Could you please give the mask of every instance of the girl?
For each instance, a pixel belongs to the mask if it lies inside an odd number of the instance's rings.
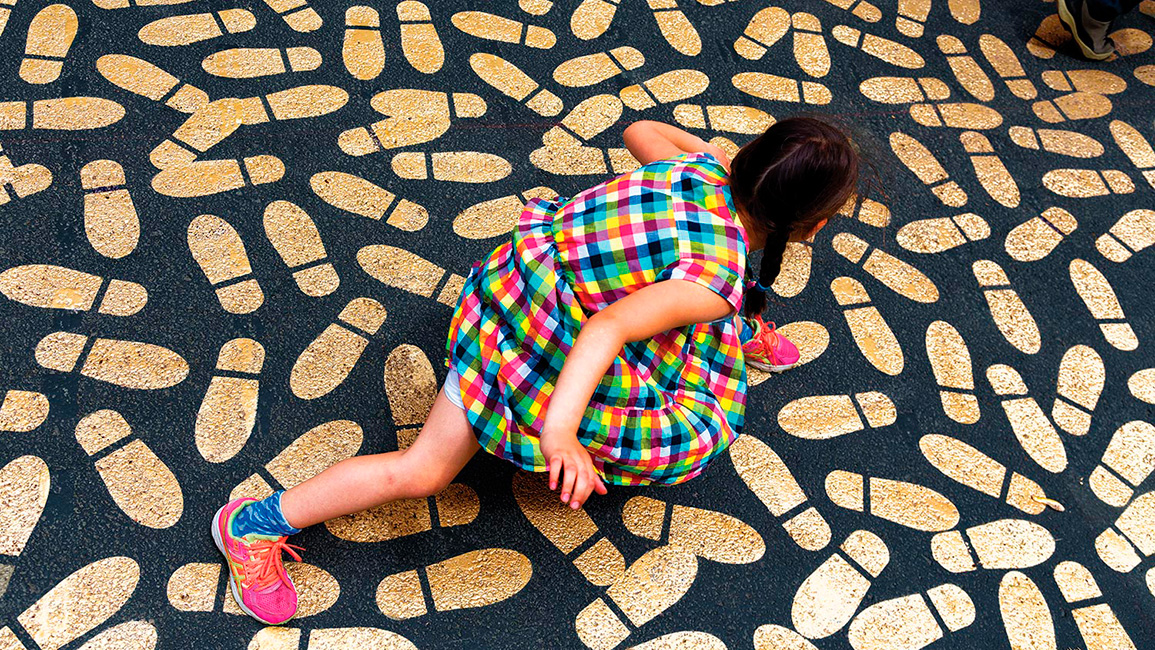
[[[213,537],[229,565],[232,594],[246,613],[269,625],[284,622],[296,612],[296,589],[282,566],[281,551],[300,559],[285,539],[302,528],[397,499],[424,498],[444,489],[480,447],[529,471],[549,472],[549,484],[571,508],[580,508],[591,493],[606,494],[606,485],[675,484],[696,476],[739,435],[744,422],[747,363],[781,371],[798,361],[797,349],[760,320],[766,292],[778,274],[786,244],[813,236],[854,192],[859,159],[850,141],[840,130],[812,117],[781,120],[739,151],[731,164],[723,151],[678,128],[655,122],[638,122],[625,129],[625,144],[644,166],[567,199],[527,203],[513,237],[473,267],[452,320],[447,346],[450,372],[416,441],[407,450],[346,459],[292,489],[261,500],[239,499],[224,505],[213,518]],[[756,281],[746,262],[749,251],[765,249]]]

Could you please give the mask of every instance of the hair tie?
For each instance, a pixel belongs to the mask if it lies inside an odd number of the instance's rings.
[[[771,287],[763,286],[759,281],[755,280],[749,280],[746,285],[747,289],[756,288],[764,293],[768,293],[771,289]]]

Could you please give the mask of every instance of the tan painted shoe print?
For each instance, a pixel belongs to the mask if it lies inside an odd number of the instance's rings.
[[[1102,455],[1100,463],[1089,476],[1087,484],[1099,500],[1110,506],[1121,508],[1127,505],[1134,496],[1136,488],[1155,471],[1155,426],[1141,420],[1133,420],[1122,425],[1114,432]]]
[[[927,434],[920,439],[919,447],[927,461],[946,476],[981,493],[1000,500],[1028,514],[1037,515],[1045,511],[1049,502],[1053,503],[1037,483],[1017,472],[1010,472],[1006,466],[961,440],[940,434]]]
[[[646,0],[662,36],[673,49],[686,56],[697,56],[702,51],[702,44],[700,36],[695,28],[678,5],[678,0]]]
[[[877,7],[866,0],[825,0],[830,4],[850,12],[855,16],[860,19],[870,23],[875,23],[882,19],[882,13]]]
[[[983,104],[963,102],[937,103],[915,104],[908,109],[910,117],[919,124],[926,127],[941,127],[962,129],[989,130],[997,128],[1003,123],[1002,115],[997,111]]]
[[[985,240],[990,234],[990,225],[981,217],[973,213],[963,213],[950,217],[934,217],[915,220],[903,225],[895,235],[895,239],[901,247],[912,252],[928,254],[938,253],[957,248],[971,242]]]
[[[259,393],[259,378],[265,359],[265,349],[256,341],[247,337],[229,340],[221,347],[216,364],[217,371],[244,375],[220,374],[212,378],[197,413],[194,432],[197,449],[205,460],[212,463],[219,463],[231,459],[242,449],[252,433],[256,421]]]
[[[291,202],[282,200],[270,203],[265,209],[263,223],[266,235],[284,262],[292,271],[294,279],[302,293],[311,297],[321,297],[331,294],[340,284],[339,276],[329,260],[315,222],[303,209]]]
[[[891,223],[891,211],[886,205],[867,197],[854,193],[839,210],[839,214],[847,218],[856,220],[876,228],[885,228]],[[813,237],[805,241],[813,242]]]
[[[46,395],[38,392],[13,389],[4,391],[4,395],[0,402],[0,431],[21,433],[35,430],[44,422],[50,412],[50,403]]]
[[[25,129],[62,130],[67,131],[97,129],[112,125],[124,117],[126,111],[122,105],[112,100],[99,97],[65,97],[30,101],[10,101],[0,102],[0,130],[20,130]]]
[[[1064,444],[1058,433],[1037,402],[1029,393],[1026,385],[1017,371],[1006,364],[995,364],[987,368],[986,375],[994,393],[1003,398],[1001,403],[1007,419],[1017,440],[1027,455],[1041,467],[1052,473],[1062,472],[1067,466],[1068,460]]]
[[[640,537],[661,542],[665,531],[665,543],[688,550],[703,559],[726,564],[749,564],[762,558],[767,548],[761,536],[747,524],[732,516],[711,510],[671,504],[645,496],[635,496],[625,503],[622,512],[622,520],[627,530]]]
[[[1155,368],[1150,368],[1135,372],[1128,380],[1128,389],[1135,398],[1150,404],[1155,404]]]
[[[1068,604],[1072,605],[1071,614],[1086,645],[1087,650],[1136,650],[1137,647],[1116,616],[1110,605],[1103,601],[1103,594],[1091,573],[1081,564],[1071,561],[1065,561],[1058,564],[1053,571],[1054,579],[1064,599]],[[1100,601],[1097,605],[1091,601]]]
[[[188,245],[191,253],[215,291],[222,308],[227,312],[235,314],[247,314],[256,310],[264,303],[264,295],[256,278],[251,276],[252,272],[244,244],[236,230],[224,220],[213,215],[200,215],[190,223],[187,233]]]
[[[340,109],[348,102],[349,94],[344,89],[331,85],[303,85],[267,94],[263,97],[251,97],[241,100],[242,122],[247,125],[294,119],[312,118],[327,115]]]
[[[1011,126],[1008,131],[1011,141],[1022,148],[1045,151],[1051,153],[1079,158],[1096,158],[1104,153],[1104,146],[1093,138],[1084,134],[1069,130],[1047,129],[1035,129],[1023,126]]]
[[[925,24],[931,10],[932,0],[899,0],[895,20],[895,28],[903,35],[912,38],[919,38],[924,34]]]
[[[944,34],[937,37],[936,42],[939,49],[946,58],[948,64],[955,78],[964,89],[973,97],[982,102],[988,102],[994,99],[995,93],[994,86],[990,79],[977,62],[968,52],[963,42],[955,36]]]
[[[1020,190],[1013,177],[999,156],[995,154],[995,150],[987,137],[975,131],[968,131],[960,134],[960,141],[968,154],[980,184],[990,197],[1006,208],[1017,208],[1020,201]]]
[[[178,611],[189,612],[220,612],[236,615],[246,615],[236,603],[228,586],[227,575],[222,575],[222,564],[218,562],[207,563],[191,562],[178,567],[169,577],[166,586],[166,595],[169,605]],[[340,585],[330,573],[306,562],[284,562],[284,567],[293,582],[298,594],[298,606],[292,620],[303,619],[328,611],[337,601],[341,593]]]
[[[1080,70],[1048,70],[1041,73],[1041,78],[1046,85],[1053,90],[1064,92],[1077,92],[1104,95],[1109,95],[1121,93],[1126,90],[1127,85],[1125,80],[1105,70],[1087,69]]]
[[[424,297],[433,298],[436,292],[436,301],[451,307],[457,304],[466,278],[449,272],[430,261],[403,249],[386,245],[371,245],[358,250],[357,260],[364,271],[387,286],[394,287]]]
[[[1114,108],[1109,98],[1100,94],[1074,91],[1057,97],[1053,100],[1041,100],[1034,103],[1032,109],[1036,116],[1042,121],[1054,124],[1070,121],[1092,120],[1105,116]]]
[[[279,181],[285,175],[285,166],[279,158],[269,155],[258,155],[241,159],[196,161],[188,164],[172,166],[163,170],[154,177],[151,184],[153,189],[161,195],[177,198],[188,198],[201,197]]]
[[[394,155],[391,161],[391,167],[394,173],[401,178],[413,180],[434,180],[474,184],[498,181],[508,176],[512,171],[512,165],[504,158],[496,154],[472,151],[452,151],[427,154],[422,152],[407,152]]]
[[[1135,497],[1109,527],[1096,538],[1094,544],[1095,550],[1102,562],[1115,571],[1122,573],[1128,573],[1141,563],[1143,559],[1155,553],[1155,490]]]
[[[1117,263],[1125,262],[1136,254],[1155,244],[1155,210],[1139,209],[1130,211],[1119,218],[1110,229],[1096,240],[1096,248],[1107,259]]]
[[[891,149],[899,159],[923,184],[928,186],[934,194],[944,205],[957,208],[966,205],[968,198],[966,192],[955,182],[949,176],[936,157],[921,142],[903,132],[893,132],[889,138]]]
[[[935,321],[928,326],[925,337],[925,345],[929,362],[936,382],[940,388],[940,399],[944,413],[952,420],[961,424],[974,424],[980,419],[981,413],[977,399],[974,394],[975,387],[971,357],[965,341],[955,327],[944,321]]]
[[[227,499],[248,498],[263,499],[273,494],[276,489],[290,489],[316,475],[333,465],[357,454],[363,442],[363,431],[357,423],[349,420],[333,420],[316,426],[297,437],[259,470],[245,479],[232,489]]]
[[[863,529],[851,533],[835,552],[803,581],[795,593],[791,609],[791,619],[795,629],[803,636],[812,639],[826,638],[836,633],[849,623],[871,586],[872,580],[878,577],[890,562],[890,552],[883,540],[874,534]]]
[[[40,192],[48,188],[51,184],[53,179],[51,171],[42,165],[31,163],[18,166],[14,166],[7,153],[0,146],[0,207],[16,199],[21,199]]]
[[[343,172],[328,171],[315,174],[310,178],[310,186],[315,194],[328,204],[343,211],[378,221],[384,218],[386,224],[404,231],[413,231],[420,230],[428,223],[429,215],[425,208],[411,201],[402,198],[361,177]]]
[[[1107,342],[1117,349],[1123,351],[1133,351],[1138,347],[1139,342],[1134,331],[1126,320],[1125,314],[1111,285],[1104,275],[1092,264],[1082,259],[1073,259],[1069,265],[1069,273],[1072,284],[1093,318],[1098,322],[1099,328]]]
[[[894,66],[909,69],[919,69],[925,66],[925,59],[914,50],[898,42],[844,25],[836,25],[831,31],[834,40],[844,45],[861,51],[865,54],[883,61]]]
[[[402,572],[385,577],[377,587],[376,596],[377,607],[386,617],[396,620],[404,620],[428,614],[427,597],[431,600],[434,611],[443,612],[466,608],[484,607],[515,597],[528,583],[532,574],[532,567],[528,558],[517,551],[499,548],[490,548],[469,552],[419,569]]]
[[[208,94],[199,88],[186,83],[152,63],[139,58],[120,54],[107,54],[97,59],[96,66],[98,71],[107,81],[124,90],[164,104],[178,111],[191,114],[209,102]]]
[[[850,625],[847,636],[853,650],[920,650],[949,634],[966,628],[975,621],[976,613],[974,603],[965,591],[955,585],[948,583],[928,590],[925,595],[915,594],[883,601],[870,606],[857,615]]]
[[[233,98],[226,98],[211,102],[196,111],[175,130],[171,136],[153,149],[149,155],[150,162],[157,168],[162,170],[170,167],[191,164],[202,154],[235,132],[243,122],[243,104],[241,100]]]
[[[872,391],[854,394],[853,399],[848,395],[824,395],[799,398],[788,403],[778,413],[778,424],[785,432],[799,438],[815,440],[827,439],[861,431],[868,426],[875,429],[891,425],[896,421],[897,413],[893,402],[883,393]]]
[[[793,78],[758,72],[743,72],[733,76],[731,80],[734,87],[743,92],[752,96],[771,101],[817,105],[828,105],[832,99],[831,91],[823,84],[811,81],[801,81]]]
[[[78,18],[72,8],[64,4],[52,4],[41,9],[33,18],[29,26],[25,48],[25,57],[20,65],[19,76],[26,82],[32,84],[46,84],[56,81],[62,73],[65,60],[76,36],[79,26]]]
[[[873,101],[888,104],[903,104],[937,102],[948,99],[951,95],[950,87],[939,79],[931,77],[918,77],[885,76],[868,78],[860,83],[859,90],[864,96]]]
[[[796,63],[807,74],[812,77],[818,78],[826,76],[830,69],[831,63],[828,49],[819,18],[815,15],[803,12],[796,12],[792,16],[794,55]]]
[[[1028,576],[1018,571],[1010,571],[1004,575],[999,584],[998,597],[999,607],[1008,642],[1013,650],[1029,650],[1049,648],[1057,648],[1054,625],[1051,610],[1040,589]]]
[[[827,329],[821,324],[811,321],[797,321],[776,328],[777,333],[791,341],[799,350],[799,361],[791,368],[797,368],[816,360],[825,352],[830,342],[830,335]],[[748,365],[746,367],[748,387],[756,386],[766,381],[777,373],[766,372]]]
[[[1124,172],[1116,170],[1073,169],[1065,168],[1050,170],[1044,174],[1042,180],[1045,187],[1055,194],[1070,198],[1090,198],[1118,194],[1131,194],[1136,190],[1133,180]]]
[[[136,208],[128,189],[124,170],[118,162],[110,160],[94,160],[80,169],[81,185],[84,191],[84,225],[88,242],[99,254],[112,259],[119,259],[133,253],[139,240],[140,224]]]
[[[1036,566],[1048,560],[1055,551],[1055,540],[1047,529],[1033,522],[1019,519],[1002,519],[969,528],[962,532],[957,530],[939,533],[933,536],[930,543],[933,557],[945,569],[954,573],[974,571],[980,568],[988,570],[1023,569]]]
[[[49,495],[51,478],[48,466],[38,456],[26,455],[11,460],[0,469],[0,500],[6,505],[0,512],[0,553],[14,561],[21,555],[41,518]],[[0,599],[4,596],[15,568],[4,560],[0,564]]]
[[[387,117],[366,127],[359,127],[343,131],[338,138],[338,145],[347,155],[358,156],[385,150],[427,143],[441,137],[451,126],[451,116],[458,118],[475,118],[483,116],[487,111],[487,103],[480,97],[471,93],[448,93],[414,89],[393,89],[376,94],[371,101],[371,107]]]
[[[560,124],[550,128],[542,137],[543,146],[530,153],[530,162],[536,167],[552,173],[565,175],[582,174],[603,174],[612,169],[615,173],[624,171],[629,167],[636,168],[637,162],[626,148],[613,148],[606,150],[596,147],[586,146],[586,142],[617,123],[622,114],[624,105],[618,97],[608,94],[599,94],[584,100],[576,106],[561,120]]]
[[[813,237],[802,242],[788,242],[783,257],[779,274],[771,288],[779,297],[790,298],[798,295],[807,287],[810,278],[813,254]]]
[[[52,265],[33,264],[10,268],[0,274],[0,293],[17,302],[34,307],[78,311],[88,311],[96,307],[97,313],[121,317],[134,315],[144,308],[149,297],[146,288],[134,282],[115,279],[105,280],[97,276],[64,267]],[[101,299],[98,308],[95,300],[99,295]]]
[[[361,5],[347,7],[345,14],[346,28],[344,34],[342,53],[343,62],[347,72],[359,81],[368,81],[376,79],[383,71],[386,57],[382,36],[379,13],[373,7]]]
[[[401,49],[408,63],[416,70],[425,74],[432,74],[440,70],[444,62],[445,56],[441,40],[427,5],[415,0],[402,0],[396,7],[397,15],[400,25]]]
[[[40,340],[35,349],[35,359],[41,367],[69,374],[79,368],[79,373],[85,377],[127,388],[146,390],[157,390],[175,386],[185,379],[189,370],[188,363],[176,352],[158,345],[127,340],[96,338],[74,333],[60,331],[49,334]]]
[[[685,100],[705,92],[710,82],[709,77],[700,71],[689,69],[677,69],[654,76],[638,84],[628,86],[619,91],[619,96],[624,105],[639,111],[655,107],[660,104],[666,104]]]
[[[562,100],[552,92],[543,88],[527,74],[510,62],[493,54],[483,53],[475,53],[469,57],[470,67],[482,80],[503,94],[523,103],[531,110],[544,117],[551,117],[560,114],[564,107]]]
[[[777,454],[763,441],[744,433],[732,443],[729,450],[731,460],[738,475],[765,506],[773,517],[782,520],[782,525],[791,538],[799,547],[809,551],[817,551],[827,547],[831,538],[830,527],[820,513],[812,506],[807,505],[807,497],[789,469]]]
[[[1108,126],[1117,145],[1136,167],[1141,170],[1141,174],[1154,189],[1155,187],[1155,150],[1147,139],[1139,130],[1127,123],[1120,120],[1114,120]]]
[[[784,9],[771,6],[760,10],[750,18],[743,33],[734,43],[734,50],[742,57],[751,60],[761,59],[771,47],[775,44],[787,33],[791,25],[791,14]]]
[[[1022,100],[1029,101],[1035,99],[1038,92],[1033,82],[1028,78],[1020,60],[1015,51],[1002,40],[990,34],[984,34],[979,37],[979,46],[986,60],[1005,84],[1007,88],[1013,95]]]
[[[936,532],[949,530],[959,522],[959,513],[956,507],[948,498],[933,490],[917,484],[862,475],[841,470],[836,470],[826,475],[825,486],[828,497],[838,506],[890,521],[899,525],[921,531]]]
[[[264,0],[265,4],[280,16],[285,23],[293,30],[299,32],[311,32],[317,30],[323,25],[323,21],[319,14],[310,6],[306,0]]]
[[[976,260],[972,266],[972,270],[985,298],[993,320],[1008,343],[1025,354],[1036,354],[1041,346],[1041,335],[1035,320],[1011,285],[1009,278],[999,265],[990,260]]]
[[[458,214],[453,221],[453,229],[456,234],[467,239],[487,239],[508,234],[515,228],[527,202],[536,198],[551,200],[558,197],[557,193],[548,187],[538,186],[517,194],[512,194],[476,203]]]
[[[772,624],[765,624],[755,630],[753,641],[755,650],[817,650],[816,646],[796,632],[788,628]]]
[[[221,37],[226,34],[246,33],[256,27],[257,21],[252,13],[244,9],[226,9],[221,11],[171,16],[152,21],[141,28],[136,36],[147,45],[167,47],[184,46]]]
[[[219,51],[204,58],[201,63],[202,69],[210,75],[232,79],[247,79],[313,71],[320,67],[322,60],[320,53],[313,48],[304,46],[283,48],[235,48]]]
[[[604,34],[611,25],[621,0],[582,0],[571,14],[570,25],[572,33],[581,40],[589,40],[597,38]]]
[[[837,253],[855,265],[860,265],[863,270],[880,282],[903,297],[918,303],[935,303],[939,297],[939,292],[933,281],[915,267],[877,248],[872,249],[867,242],[849,233],[839,233],[832,239],[832,246]]]
[[[551,30],[534,25],[530,25],[502,16],[480,11],[464,11],[453,14],[451,21],[456,28],[465,33],[478,38],[514,44],[518,44],[537,49],[550,49],[556,44],[557,38]]]
[[[330,325],[300,353],[290,373],[289,384],[294,395],[302,399],[310,400],[325,396],[341,385],[361,357],[371,338],[376,335],[385,321],[387,313],[385,307],[378,302],[368,298],[355,298],[348,303],[337,316],[337,322]]]
[[[627,71],[639,68],[645,63],[645,56],[634,47],[624,46],[606,51],[575,57],[559,64],[553,71],[553,80],[560,85],[567,87],[587,87],[603,82]]]
[[[775,119],[767,113],[755,108],[738,105],[713,105],[679,104],[673,110],[674,119],[683,127],[744,134],[760,134],[775,123]]]
[[[831,289],[836,301],[843,309],[843,313],[853,338],[861,353],[876,369],[885,374],[894,376],[900,374],[904,367],[904,356],[901,348],[891,329],[875,306],[870,304],[871,300],[864,287],[857,281],[848,277],[839,277],[832,282]]]
[[[311,630],[307,635],[308,643],[302,648],[302,629],[278,626],[263,628],[255,634],[249,646],[255,650],[356,650],[369,647],[374,650],[417,650],[417,646],[400,634],[379,628],[365,627],[320,628]]]
[[[1064,353],[1059,366],[1056,392],[1057,396],[1052,406],[1051,417],[1058,426],[1069,434],[1079,436],[1086,435],[1090,430],[1091,418],[1103,389],[1105,382],[1105,369],[1101,356],[1092,348],[1085,345],[1074,345]]]
[[[1050,207],[1038,215],[1015,227],[1008,233],[1004,243],[1004,248],[1010,257],[1021,262],[1032,262],[1040,260],[1049,255],[1063,240],[1077,229],[1078,223],[1076,219],[1070,212],[1058,207]]]

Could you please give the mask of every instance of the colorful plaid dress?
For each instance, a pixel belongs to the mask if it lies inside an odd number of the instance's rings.
[[[651,283],[674,278],[706,285],[740,310],[748,245],[745,234],[735,217],[724,167],[709,154],[691,154],[652,163],[566,199],[529,201],[511,239],[473,266],[454,315],[447,343],[448,362],[458,373],[466,414],[483,449],[530,471],[546,471],[539,440],[553,387],[583,323],[609,304]],[[601,475],[612,484],[680,483],[697,475],[741,433],[745,412],[746,372],[734,317],[664,332],[650,339],[626,344],[598,385],[585,412],[578,434]]]

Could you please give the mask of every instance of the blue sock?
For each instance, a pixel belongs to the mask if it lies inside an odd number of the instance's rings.
[[[259,502],[249,504],[241,509],[233,519],[233,533],[238,536],[244,536],[252,533],[277,537],[291,535],[301,531],[291,526],[284,517],[281,507],[281,496],[284,491],[278,491],[269,497]]]
[[[754,331],[747,318],[743,317],[738,318],[742,324],[742,328],[739,334],[740,343],[744,345],[746,343],[753,337]]]

